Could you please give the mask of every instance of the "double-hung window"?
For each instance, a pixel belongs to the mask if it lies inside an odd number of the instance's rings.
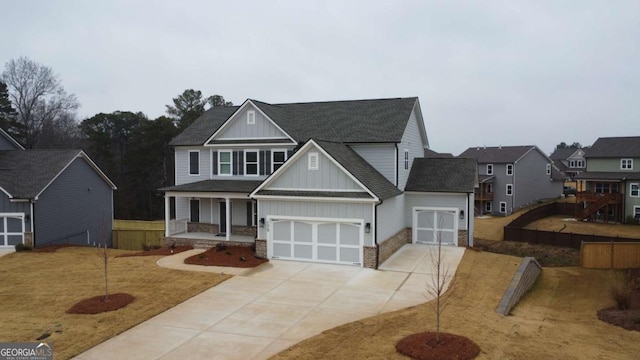
[[[546,164],[546,173],[547,175],[551,175],[551,164]]]
[[[493,164],[487,164],[486,167],[486,174],[489,175],[493,175]]]
[[[630,186],[630,196],[633,197],[640,197],[640,184],[638,183],[631,183]]]
[[[232,164],[233,160],[232,153],[231,151],[219,151],[218,154],[218,174],[221,175],[232,175]]]
[[[189,175],[199,175],[199,154],[200,156],[199,150],[191,150],[188,152],[189,156]]]
[[[506,167],[506,175],[509,176],[513,175],[513,164],[507,164]]]
[[[244,155],[244,159],[245,175],[250,176],[255,176],[259,174],[259,159],[257,150],[245,150]]]
[[[633,168],[633,159],[621,159],[621,169],[624,170],[632,170]]]
[[[506,213],[507,211],[507,204],[508,203],[500,201],[502,202],[499,203],[500,208],[500,210],[499,208],[500,213]]]
[[[407,170],[409,169],[409,150],[404,149],[404,169]]]
[[[507,184],[506,187],[506,195],[510,195],[509,196],[513,195],[513,185],[511,184]]]
[[[287,154],[286,150],[273,150],[272,153],[272,166],[271,173],[275,172],[278,169],[282,166],[287,159]]]

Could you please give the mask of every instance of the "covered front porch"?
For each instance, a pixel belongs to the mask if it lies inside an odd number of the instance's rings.
[[[256,216],[257,210],[255,201],[249,198],[249,194],[261,181],[221,180],[208,180],[195,183],[180,185],[163,189],[165,193],[165,239],[183,244],[187,243],[203,245],[207,243],[214,244],[221,241],[239,243],[253,243],[256,236],[257,221]],[[171,207],[172,199],[175,203],[175,214],[172,214]]]

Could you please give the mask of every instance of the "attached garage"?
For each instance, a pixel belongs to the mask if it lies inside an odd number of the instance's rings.
[[[0,247],[14,247],[16,244],[24,242],[24,234],[25,230],[24,213],[0,213]]]
[[[268,257],[275,259],[284,259],[356,265],[362,265],[363,226],[364,221],[356,219],[334,219],[312,218],[282,217],[273,217],[268,220]]]
[[[458,220],[459,216],[458,209],[452,208],[426,208],[415,207],[413,210],[413,243],[437,244],[439,240],[444,245],[456,245],[458,238]]]

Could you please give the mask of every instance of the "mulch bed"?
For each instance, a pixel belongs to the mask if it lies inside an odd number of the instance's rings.
[[[424,360],[460,360],[473,359],[479,355],[480,349],[478,345],[466,337],[447,333],[440,333],[440,341],[436,342],[436,332],[424,332],[410,335],[400,340],[396,345],[396,351],[413,359]]]
[[[245,268],[251,268],[267,262],[269,260],[255,257],[254,253],[251,247],[237,246],[227,246],[224,250],[212,248],[200,254],[189,257],[184,260],[185,264],[212,266],[219,266]]]
[[[155,249],[138,252],[134,253],[122,254],[115,257],[122,257],[145,256],[152,256],[156,255],[165,256],[176,254],[185,251],[193,249],[193,247],[189,245],[182,246],[178,246],[172,247],[168,246]]]
[[[620,310],[616,307],[612,307],[600,310],[597,313],[599,319],[612,325],[621,327],[628,330],[635,331],[640,331],[640,269],[630,269],[626,271],[627,281],[631,281],[636,286],[630,293],[629,309]]]
[[[80,301],[67,310],[66,313],[71,314],[96,314],[116,310],[124,307],[133,301],[134,301],[135,297],[126,293],[117,293],[113,294],[109,294],[106,300],[104,295],[97,296]]]

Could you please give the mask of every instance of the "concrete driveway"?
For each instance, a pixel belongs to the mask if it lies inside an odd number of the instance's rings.
[[[425,282],[433,272],[429,250],[433,247],[425,245],[405,245],[377,270],[349,266],[274,260],[236,276],[186,301],[79,355],[76,359],[265,359],[303,340],[340,325],[379,314],[423,303],[431,299],[426,297]],[[453,276],[464,253],[464,248],[443,247],[445,263]],[[180,268],[181,259],[177,254],[171,262]]]

